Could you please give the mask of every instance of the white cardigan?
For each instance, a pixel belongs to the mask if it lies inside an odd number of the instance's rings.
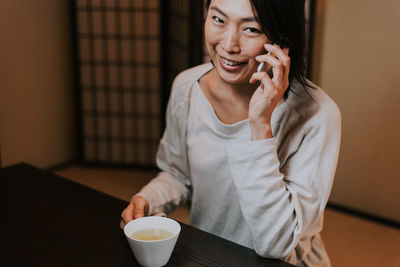
[[[330,262],[319,234],[322,229],[324,211],[332,186],[339,153],[341,125],[340,111],[334,102],[320,88],[310,89],[310,95],[294,88],[295,93],[290,93],[288,99],[274,110],[271,122],[274,137],[266,140],[251,142],[248,119],[228,125],[221,122],[203,93],[198,82],[199,78],[214,67],[210,64],[205,64],[182,72],[174,81],[167,111],[167,126],[158,150],[157,163],[162,172],[138,193],[150,202],[150,214],[168,213],[187,201],[191,201],[190,224],[196,227],[253,249],[261,256],[281,259],[300,266],[330,266]]]

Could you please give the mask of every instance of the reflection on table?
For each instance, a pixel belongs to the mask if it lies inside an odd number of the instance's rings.
[[[3,255],[0,260],[0,266],[134,266],[138,265],[119,226],[120,220],[120,213],[127,204],[126,202],[26,164],[18,164],[0,170],[2,197],[5,212],[2,237],[4,246]],[[252,250],[182,223],[182,231],[170,260],[167,266],[293,266],[284,262],[259,257]]]

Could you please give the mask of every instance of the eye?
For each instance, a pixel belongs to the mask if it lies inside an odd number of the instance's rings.
[[[256,28],[254,27],[248,27],[244,30],[248,33],[253,34],[261,34],[262,32]]]
[[[215,22],[219,24],[223,24],[224,22],[222,19],[217,16],[212,16],[212,18]]]

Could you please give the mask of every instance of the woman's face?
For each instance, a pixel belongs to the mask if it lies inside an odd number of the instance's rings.
[[[253,10],[249,0],[212,0],[209,7],[205,25],[205,41],[209,53],[219,77],[224,81],[231,84],[248,84],[250,78],[257,69],[259,63],[255,59],[256,55],[265,54],[264,44],[269,42],[268,38],[262,32],[261,26],[258,22],[257,16],[253,12]]]

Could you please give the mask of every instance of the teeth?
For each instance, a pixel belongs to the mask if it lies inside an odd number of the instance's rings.
[[[231,66],[235,66],[241,64],[239,62],[235,62],[227,60],[223,58],[221,58],[223,63]]]

